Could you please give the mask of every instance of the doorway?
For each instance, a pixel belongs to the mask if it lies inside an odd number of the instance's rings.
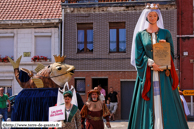
[[[95,86],[96,88],[100,83],[103,89],[105,89],[106,93],[106,95],[105,99],[109,98],[107,97],[108,93],[108,78],[92,78],[92,86],[93,90]]]
[[[132,99],[135,83],[135,81],[121,81],[121,119],[128,120],[129,116],[129,114],[131,106]]]

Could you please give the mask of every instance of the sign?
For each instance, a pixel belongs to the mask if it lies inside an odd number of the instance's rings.
[[[184,96],[193,96],[194,94],[194,90],[184,90],[183,93]]]
[[[160,42],[153,45],[153,59],[156,64],[160,66],[159,68],[162,69],[171,69],[171,56],[170,43],[166,42]]]
[[[31,52],[23,52],[23,56],[26,57],[31,57]]]
[[[65,105],[59,105],[61,106],[57,106],[49,107],[49,121],[56,121],[61,120],[65,120]]]

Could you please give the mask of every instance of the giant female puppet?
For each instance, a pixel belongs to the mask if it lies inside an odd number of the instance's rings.
[[[188,126],[184,116],[184,114],[179,95],[177,88],[178,82],[178,77],[176,73],[173,61],[174,59],[174,52],[173,41],[170,33],[168,30],[164,29],[162,16],[160,10],[158,9],[158,5],[152,4],[148,4],[141,14],[136,26],[134,32],[131,55],[131,64],[136,67],[137,71],[137,77],[135,85],[131,109],[129,116],[129,120],[128,129],[188,129]],[[171,50],[171,70],[167,73],[169,71],[160,69],[158,65],[153,62],[153,56],[152,45],[159,42],[169,42]],[[153,70],[150,69],[153,68]]]

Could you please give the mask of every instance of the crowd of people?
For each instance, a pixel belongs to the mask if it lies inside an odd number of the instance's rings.
[[[72,95],[73,95],[71,91],[68,91],[64,92],[65,105],[66,109],[66,120],[61,122],[64,124],[62,124],[63,128],[67,129],[69,128],[74,129],[72,128],[83,129],[103,129],[104,127],[103,117],[106,121],[106,125],[109,129],[111,127],[110,122],[109,123],[111,117],[112,120],[115,120],[114,116],[116,112],[118,103],[118,94],[115,90],[114,92],[112,86],[110,89],[110,93],[108,94],[108,98],[105,103],[106,93],[105,89],[103,89],[101,85],[98,85],[98,86],[88,92],[87,96],[87,100],[85,104],[83,105],[82,109],[78,110],[78,108],[74,108],[77,106],[71,104]],[[79,98],[78,103],[79,103],[82,101],[81,103],[83,103],[83,101],[81,100]],[[69,116],[72,116],[70,119]]]
[[[76,129],[74,128],[81,129],[103,129],[104,127],[104,118],[106,121],[106,125],[109,129],[111,127],[110,123],[110,119],[114,121],[115,119],[115,114],[119,103],[118,92],[114,91],[113,87],[110,87],[109,92],[107,96],[108,100],[105,100],[106,92],[101,86],[102,85],[98,85],[98,86],[88,92],[87,96],[87,100],[85,104],[84,104],[82,99],[78,92],[76,92],[76,96],[78,105],[77,106],[71,103],[73,95],[72,91],[70,90],[64,91],[63,95],[65,104],[65,120],[62,120],[62,128],[67,129]],[[2,114],[4,120],[7,120],[7,111],[9,112],[10,110],[10,102],[8,98],[7,94],[3,94],[4,90],[3,88],[0,88],[0,114]],[[7,103],[8,101],[9,105],[8,110],[7,108],[6,101]],[[188,114],[186,111],[185,113],[185,118]],[[183,92],[179,92],[181,96]]]
[[[83,104],[83,102],[79,94],[80,93],[76,93],[78,106],[77,104],[77,106],[71,103],[73,95],[72,91],[70,90],[64,91],[63,96],[64,96],[65,112],[65,120],[61,121],[62,123],[62,128],[67,129],[76,129],[74,128],[81,129],[103,129],[104,127],[104,118],[106,121],[106,125],[109,129],[111,127],[110,123],[110,119],[111,117],[113,121],[114,120],[114,116],[116,112],[117,108],[118,100],[118,94],[115,90],[114,92],[112,86],[110,89],[110,93],[108,94],[108,98],[105,103],[105,101],[106,91],[100,86],[102,85],[98,85],[98,86],[88,92],[87,96],[87,100],[85,104]]]
[[[113,120],[115,120],[114,116],[116,112],[118,103],[118,94],[115,90],[114,92],[112,87],[110,88],[110,92],[107,97],[107,101],[105,98],[106,98],[106,93],[105,89],[103,89],[101,85],[98,85],[98,86],[88,92],[87,99],[86,103],[84,104],[82,99],[78,92],[76,92],[77,101],[78,105],[76,106],[73,104],[71,104],[72,99],[73,95],[72,91],[68,90],[63,93],[65,105],[65,118],[66,118],[62,123],[63,128],[67,129],[71,129],[75,128],[80,129],[93,129],[98,128],[103,129],[104,125],[103,118],[106,119],[106,125],[107,127],[111,127],[109,122],[110,118]],[[10,110],[11,107],[10,102],[8,98],[8,94],[4,94],[4,89],[0,87],[0,112],[3,116],[3,120],[6,121],[7,119],[7,115]],[[9,106],[7,108],[7,102]]]

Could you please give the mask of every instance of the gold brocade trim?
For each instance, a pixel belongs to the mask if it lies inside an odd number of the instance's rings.
[[[102,120],[102,117],[93,117],[89,115],[87,115],[87,118],[95,121]]]

